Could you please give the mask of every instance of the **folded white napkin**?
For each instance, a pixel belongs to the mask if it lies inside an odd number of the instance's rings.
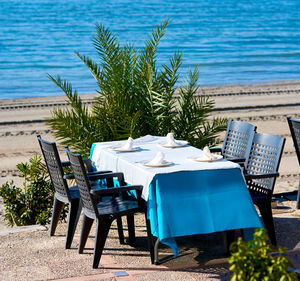
[[[125,144],[121,147],[121,149],[126,150],[132,150],[133,144],[133,139],[130,137],[129,137]]]
[[[165,145],[172,146],[176,146],[179,144],[175,141],[173,133],[168,133],[166,137],[166,141]]]
[[[165,156],[163,152],[158,152],[154,158],[146,164],[151,165],[159,165],[164,163],[164,158]]]
[[[202,159],[209,160],[213,160],[217,158],[217,156],[211,153],[208,147],[209,146],[205,146],[203,150],[203,152]]]

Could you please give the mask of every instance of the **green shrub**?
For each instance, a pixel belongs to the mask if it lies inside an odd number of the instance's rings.
[[[186,139],[191,145],[201,148],[207,145],[215,145],[217,135],[227,127],[227,118],[209,118],[214,106],[214,101],[203,93],[199,93],[197,84],[199,77],[198,66],[180,81],[178,71],[181,65],[182,53],[178,51],[170,58],[168,64],[162,64],[160,69],[157,65],[157,53],[159,42],[165,34],[168,23],[166,20],[156,27],[146,41],[143,49],[137,50],[132,43],[127,43],[122,46],[115,35],[103,25],[97,25],[93,43],[98,55],[99,63],[86,56],[76,53],[76,54],[90,70],[97,83],[99,95],[95,99],[90,110],[82,102],[76,90],[72,90],[72,85],[58,76],[48,76],[65,94],[70,107],[66,109],[53,109],[51,118],[47,122],[54,132],[55,137],[64,145],[69,145],[75,151],[87,156],[91,146],[95,142],[124,139],[130,136],[134,138],[149,134],[163,136],[172,131],[177,139]]]
[[[42,162],[41,157],[35,156],[29,160],[29,162],[17,164],[17,167],[20,173],[20,177],[24,178],[23,188],[16,187],[13,181],[7,182],[0,187],[0,195],[3,199],[5,207],[5,218],[10,226],[19,226],[37,224],[46,225],[50,220],[54,194],[45,164]],[[64,211],[63,217],[65,217],[65,213]]]
[[[293,266],[286,254],[286,251],[281,247],[279,247],[279,255],[271,255],[272,247],[267,244],[268,237],[263,229],[257,229],[254,234],[254,239],[249,241],[244,241],[239,237],[238,241],[233,243],[231,246],[231,256],[229,259],[230,269],[233,273],[230,281],[297,281],[298,279],[296,273],[288,271],[288,268]]]

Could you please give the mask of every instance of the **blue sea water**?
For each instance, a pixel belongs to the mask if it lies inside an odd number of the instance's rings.
[[[96,23],[102,23],[111,29],[123,43],[129,40],[135,43],[138,48],[143,46],[145,40],[154,26],[167,18],[171,20],[167,33],[160,45],[158,58],[160,63],[166,63],[168,59],[178,48],[184,52],[181,76],[183,80],[189,69],[193,69],[197,63],[200,68],[200,85],[250,84],[278,80],[300,80],[300,0],[262,0],[258,1],[230,0],[160,0],[83,0],[0,0],[0,99],[56,95],[62,95],[61,90],[47,78],[47,73],[54,75],[58,74],[69,80],[80,93],[93,93],[97,87],[95,82],[88,70],[75,55],[74,50],[97,59],[97,55],[91,43]]]

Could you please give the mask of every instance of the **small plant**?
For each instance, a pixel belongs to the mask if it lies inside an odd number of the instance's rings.
[[[24,178],[23,188],[16,187],[13,181],[7,182],[0,187],[0,195],[3,199],[5,207],[5,219],[10,226],[19,226],[37,224],[46,225],[50,220],[54,193],[48,175],[47,169],[44,163],[42,162],[41,157],[35,156],[29,160],[29,162],[17,164],[17,167],[20,173],[20,177]],[[65,217],[65,211],[63,215]]]
[[[250,241],[244,241],[240,238],[230,246],[232,254],[229,259],[230,269],[233,273],[230,281],[297,281],[298,279],[296,273],[287,271],[289,267],[293,267],[293,265],[287,256],[285,250],[281,247],[279,247],[279,255],[271,255],[272,250],[271,246],[267,244],[268,237],[263,229],[257,229],[254,234],[254,239]]]

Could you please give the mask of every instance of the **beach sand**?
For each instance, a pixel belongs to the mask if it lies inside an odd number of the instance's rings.
[[[275,192],[283,192],[297,189],[300,171],[299,165],[296,156],[286,118],[288,116],[300,119],[300,82],[283,83],[249,86],[232,86],[209,88],[202,88],[198,91],[210,95],[215,101],[215,110],[212,116],[220,116],[249,122],[257,126],[257,131],[261,133],[269,133],[281,136],[286,138],[286,143],[280,167],[280,175],[275,188]],[[44,124],[43,120],[50,116],[50,110],[56,107],[66,107],[65,96],[54,97],[31,98],[8,100],[0,100],[0,184],[12,180],[19,183],[20,181],[17,173],[16,164],[27,160],[31,157],[41,152],[36,138],[36,133],[40,133],[45,140],[55,140],[52,134],[51,129]],[[83,100],[87,103],[91,103],[94,95],[82,95]],[[220,136],[222,141],[224,134]],[[61,157],[65,157],[64,151]]]
[[[263,85],[247,86],[232,86],[209,88],[200,88],[198,93],[204,93],[211,96],[215,101],[215,110],[211,116],[220,116],[249,122],[257,126],[257,131],[261,133],[269,133],[281,136],[286,138],[286,143],[280,167],[280,176],[277,180],[275,188],[275,193],[292,191],[298,188],[298,184],[300,171],[287,122],[285,117],[290,116],[300,119],[300,82],[292,83],[280,83]],[[62,108],[66,106],[65,96],[58,96],[56,97],[26,98],[22,99],[0,100],[0,185],[8,181],[12,180],[20,186],[22,186],[22,181],[18,176],[16,164],[27,161],[31,157],[37,154],[41,154],[39,146],[36,138],[36,133],[40,133],[44,139],[51,141],[55,139],[50,128],[45,125],[44,119],[50,116],[51,109],[58,107]],[[81,96],[85,103],[90,104],[95,95],[83,95]],[[65,160],[65,154],[60,146],[62,159]],[[221,141],[224,135],[224,133],[220,137]],[[4,207],[0,205],[0,210]]]
[[[134,278],[130,280],[229,280],[230,274],[226,265],[218,264],[222,259],[215,259],[210,252],[204,253],[194,250],[184,243],[181,250],[183,253],[181,257],[159,267],[150,265],[148,253],[144,247],[145,231],[140,225],[140,218],[137,222],[140,244],[139,253],[127,246],[119,247],[116,235],[116,226],[110,234],[103,259],[104,266],[95,271],[91,267],[91,256],[92,240],[88,245],[88,255],[78,255],[76,250],[66,251],[63,247],[64,242],[65,224],[59,224],[56,237],[48,238],[48,232],[37,227],[36,232],[32,229],[27,230],[23,228],[11,230],[5,224],[3,220],[3,204],[0,197],[0,231],[2,259],[2,264],[0,276],[6,280],[40,280],[62,278],[80,276],[87,276],[75,280],[120,280],[113,275],[114,271],[126,270]],[[281,83],[269,85],[218,87],[214,88],[202,88],[198,91],[210,94],[215,101],[216,110],[211,115],[225,117],[249,122],[257,126],[257,132],[275,134],[286,138],[286,143],[280,167],[280,176],[276,182],[275,193],[291,191],[298,189],[299,173],[299,167],[286,119],[288,115],[300,120],[300,82],[293,83]],[[40,155],[40,150],[36,137],[36,133],[40,133],[45,140],[55,140],[50,129],[43,122],[44,118],[49,117],[51,108],[67,106],[63,96],[61,97],[33,98],[9,100],[0,100],[0,185],[7,181],[13,180],[21,187],[22,183],[17,173],[16,164],[27,161],[36,154]],[[296,201],[288,201],[279,209],[274,211],[277,238],[280,245],[285,246],[290,251],[299,250],[299,212],[294,210]],[[199,264],[189,264],[195,260],[194,254],[208,260],[208,264],[200,260]],[[91,103],[93,95],[83,95],[82,97],[86,103]],[[78,245],[79,230],[78,226],[73,247]],[[214,236],[210,236],[199,245],[211,240],[215,243]],[[67,158],[61,146],[62,161]],[[192,270],[183,269],[191,265]],[[125,247],[131,253],[123,252]],[[217,234],[218,242],[222,241]],[[220,140],[224,137],[222,133]]]

